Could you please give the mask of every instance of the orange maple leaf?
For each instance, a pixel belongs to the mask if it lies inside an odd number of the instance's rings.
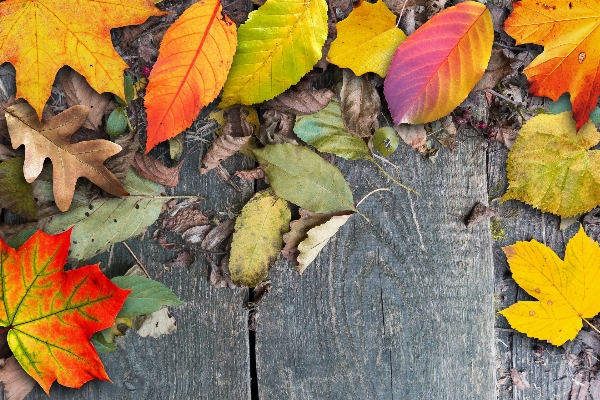
[[[156,145],[177,135],[190,126],[197,116],[201,109],[217,97],[225,82],[232,63],[237,43],[236,25],[227,16],[223,16],[220,0],[206,0],[195,4],[185,11],[166,33],[159,48],[159,56],[151,72],[145,98],[148,124],[147,131],[146,153]]]
[[[116,52],[112,45],[110,33],[111,28],[143,23],[148,17],[165,14],[155,7],[152,0],[68,0],[7,0],[0,3],[0,63],[9,62],[16,68],[17,98],[24,98],[36,111],[41,120],[44,105],[50,96],[52,84],[59,69],[67,64],[86,78],[89,84],[98,92],[111,92],[125,99],[123,72],[128,66]]]
[[[129,292],[118,287],[100,272],[98,264],[85,266],[71,271],[64,271],[70,243],[71,230],[54,236],[38,231],[18,249],[12,249],[0,239],[0,325],[8,330],[7,342],[17,360],[26,372],[34,378],[48,394],[51,385],[56,379],[60,384],[77,389],[86,382],[93,379],[109,380],[102,363],[89,339],[94,333],[112,325]]]
[[[505,23],[504,27],[506,32],[516,39],[516,44],[533,43],[544,46],[544,52],[535,58],[524,71],[530,83],[530,91],[535,95],[548,97],[555,101],[564,93],[570,93],[577,130],[588,121],[590,112],[595,108],[600,94],[600,49],[598,45],[600,38],[600,5],[596,2],[584,2],[580,0],[561,1],[557,0],[524,0],[513,3],[514,10]]]

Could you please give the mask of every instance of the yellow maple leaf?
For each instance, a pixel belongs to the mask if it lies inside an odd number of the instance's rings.
[[[578,132],[570,111],[555,115],[541,114],[527,121],[519,133],[519,137],[511,149],[507,162],[507,175],[510,186],[500,201],[517,199],[545,212],[550,212],[565,217],[575,216],[588,211],[600,204],[600,151],[589,149],[600,142],[600,134],[592,123],[588,122]]]
[[[337,37],[332,43],[327,57],[330,62],[342,68],[349,68],[357,75],[361,75],[367,72],[374,72],[381,76],[385,77],[393,55],[397,48],[407,37],[396,25],[396,17],[387,7],[383,1],[379,0],[376,4],[371,4],[365,1],[361,2],[359,6],[355,8],[346,19],[336,24],[338,33]]]
[[[503,248],[508,260],[514,280],[530,295],[540,301],[521,301],[500,312],[506,317],[512,328],[531,337],[547,341],[557,346],[575,338],[582,326],[582,320],[591,325],[587,320],[600,312],[600,246],[580,228],[578,232],[567,244],[564,261],[559,258],[551,249],[535,240],[528,242],[520,242]]]
[[[66,64],[85,77],[90,85],[98,92],[111,92],[124,99],[123,70],[128,67],[112,46],[110,30],[114,28],[143,23],[148,17],[165,14],[155,7],[152,0],[68,0],[7,0],[0,3],[0,63],[9,62],[16,68],[17,98],[24,98],[36,111],[41,120],[44,105],[50,96],[52,84],[59,69]]]

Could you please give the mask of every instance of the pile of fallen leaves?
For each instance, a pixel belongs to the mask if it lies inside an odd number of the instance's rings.
[[[169,242],[166,234],[177,233],[186,244],[199,244],[206,255],[226,242],[227,253],[218,264],[208,257],[213,269],[211,282],[218,287],[260,286],[280,254],[295,263],[302,274],[335,233],[360,210],[343,175],[330,161],[334,155],[349,160],[368,160],[400,190],[414,191],[389,174],[381,164],[403,141],[433,162],[440,148],[455,149],[459,129],[468,129],[512,148],[508,162],[509,189],[503,199],[517,199],[563,217],[577,216],[600,204],[600,161],[592,148],[600,141],[600,135],[593,124],[600,114],[596,106],[600,90],[599,59],[596,52],[599,14],[586,3],[524,0],[515,4],[509,19],[501,7],[466,0],[452,6],[444,1],[368,2],[267,0],[251,13],[210,0],[189,4],[157,4],[151,0],[132,0],[122,3],[6,0],[0,3],[0,62],[10,62],[15,68],[17,94],[4,97],[0,119],[0,206],[30,222],[0,226],[1,259],[13,268],[3,269],[4,326],[14,358],[48,391],[53,380],[74,388],[93,378],[108,379],[91,343],[100,351],[114,351],[114,336],[123,333],[119,326],[135,325],[132,318],[159,312],[164,305],[178,305],[179,299],[161,284],[137,275],[116,277],[111,284],[94,266],[62,272],[67,257],[80,263],[126,239],[140,235],[165,212],[154,238],[162,247],[179,252],[170,265],[190,267],[196,256],[187,246]],[[177,186],[185,145],[183,137],[203,109],[216,100],[217,108],[209,117],[217,135],[200,163],[198,175],[217,173],[227,179],[264,180],[270,187],[254,195],[235,217],[221,220],[198,208],[199,196],[167,196],[164,188]],[[570,320],[568,330],[543,334],[529,328],[520,310],[504,312],[520,329],[558,343],[572,337],[592,311],[575,307],[563,290],[561,298],[543,294],[539,300],[559,307]],[[81,346],[82,355],[71,351],[73,344],[59,341],[32,357],[29,351],[48,341],[47,331],[61,332],[68,328],[76,331],[64,335]],[[258,168],[229,175],[222,163],[238,152],[254,160]],[[128,65],[113,47],[110,29],[128,26],[117,32],[121,52],[138,51]],[[158,145],[170,155],[171,167],[148,153]],[[480,93],[490,112],[484,118],[471,106]],[[551,102],[521,91],[521,67],[530,83],[530,94],[551,98]],[[101,298],[106,311],[101,320],[94,317],[96,298]],[[17,282],[20,273],[31,291],[9,287],[6,282]],[[511,260],[525,249],[519,244],[505,249]],[[35,269],[45,256],[55,273]],[[528,316],[540,316],[544,304],[528,307]],[[524,47],[520,43],[542,44],[544,53]],[[76,279],[90,280],[90,287],[73,287]],[[74,358],[89,360],[84,368],[68,362]],[[585,243],[581,231],[574,241]],[[23,313],[18,304],[30,304]]]

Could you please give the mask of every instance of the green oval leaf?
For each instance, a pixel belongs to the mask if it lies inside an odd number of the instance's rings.
[[[123,306],[117,316],[119,318],[128,318],[148,314],[159,310],[164,306],[177,306],[182,304],[178,297],[169,289],[161,283],[141,276],[119,276],[111,279],[116,285],[123,289],[128,289],[132,290],[127,297]]]
[[[328,105],[318,113],[302,116],[297,116],[294,131],[299,138],[320,151],[334,154],[349,160],[366,159],[371,160],[372,156],[364,140],[361,138],[352,134],[345,127],[341,115],[341,108],[338,99],[332,99]]]
[[[128,118],[124,110],[121,106],[112,111],[107,121],[106,127],[106,131],[111,138],[117,137],[121,135],[126,131],[127,127]]]
[[[319,213],[330,213],[349,210],[356,211],[353,202],[353,196],[350,188],[339,170],[312,151],[305,147],[288,144],[274,144],[253,151],[261,164],[266,164],[265,171],[274,190],[277,195],[307,210]]]
[[[399,144],[399,138],[397,133],[393,128],[388,126],[380,128],[375,131],[372,143],[373,143],[373,148],[385,157],[389,156],[395,152]]]

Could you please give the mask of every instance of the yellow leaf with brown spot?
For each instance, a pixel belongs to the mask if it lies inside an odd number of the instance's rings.
[[[151,16],[157,16],[165,14],[155,7],[152,0],[68,0],[7,0],[0,3],[0,63],[9,62],[16,68],[17,98],[24,98],[36,111],[41,120],[44,105],[50,96],[52,84],[59,69],[67,65],[85,77],[89,84],[98,92],[111,92],[125,99],[123,72],[128,66],[114,49],[111,40],[110,29],[132,25],[141,24]]]
[[[595,316],[600,310],[600,246],[580,228],[578,232],[567,244],[564,261],[559,258],[551,249],[535,240],[528,242],[520,242],[503,248],[508,260],[514,280],[530,295],[539,301],[521,301],[500,312],[507,318],[512,328],[531,337],[546,341],[558,347],[568,340],[574,339],[582,327],[582,321]]]

